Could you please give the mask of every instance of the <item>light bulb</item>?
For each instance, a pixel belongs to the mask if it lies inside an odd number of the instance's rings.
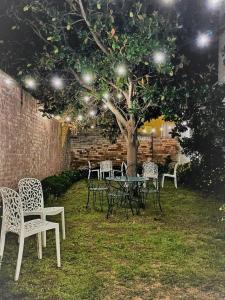
[[[64,84],[63,79],[56,75],[57,76],[53,76],[50,81],[51,83],[51,85],[54,89],[59,90],[63,89],[64,88]]]
[[[85,83],[89,85],[93,83],[94,79],[94,77],[92,73],[84,73],[82,76],[82,78],[84,82]]]
[[[119,65],[118,64],[115,70],[115,71],[117,75],[122,77],[127,75],[127,69],[126,65],[122,64]]]
[[[207,3],[208,8],[212,10],[215,10],[219,8],[223,1],[224,0],[208,0]]]
[[[96,115],[96,111],[95,110],[91,110],[89,113],[90,116],[93,117]]]
[[[164,64],[166,61],[166,56],[164,52],[160,51],[155,51],[157,52],[153,53],[153,59],[156,64]]]
[[[26,77],[24,80],[24,81],[26,88],[31,89],[36,89],[37,85],[37,83],[35,79],[31,77]]]
[[[197,46],[200,48],[204,48],[209,46],[211,41],[211,39],[208,33],[200,33],[197,38],[196,43],[197,41]]]
[[[78,121],[82,121],[83,120],[83,116],[82,115],[78,115],[77,119]]]
[[[90,97],[86,95],[87,96],[83,96],[85,97],[83,98],[86,103],[90,100]]]
[[[70,116],[67,116],[65,119],[65,121],[69,123],[70,121],[71,123],[71,119],[72,120]]]

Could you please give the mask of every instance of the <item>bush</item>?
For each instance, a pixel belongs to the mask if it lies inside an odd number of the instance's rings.
[[[61,173],[61,174],[48,177],[43,180],[42,179],[42,183],[44,198],[45,199],[47,200],[50,196],[51,195],[55,197],[57,197],[61,195],[66,192],[71,185],[82,178],[86,175],[86,171],[84,170],[69,170]]]

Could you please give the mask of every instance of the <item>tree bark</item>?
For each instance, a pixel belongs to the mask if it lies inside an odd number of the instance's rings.
[[[137,130],[135,127],[135,124],[132,122],[130,122],[127,127],[127,140],[126,138],[127,146],[127,175],[130,176],[136,176],[137,174],[137,157],[138,147]]]

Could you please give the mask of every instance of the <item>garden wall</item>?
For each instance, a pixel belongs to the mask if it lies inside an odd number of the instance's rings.
[[[116,144],[110,144],[110,142],[104,138],[97,131],[93,131],[88,133],[78,135],[71,138],[71,162],[72,168],[76,168],[80,166],[87,166],[87,161],[90,160],[94,164],[102,160],[113,160],[114,165],[120,165],[123,160],[127,161],[126,160],[126,144],[123,138],[119,138]],[[159,162],[163,163],[165,158],[170,155],[173,160],[177,160],[179,150],[179,146],[176,140],[171,138],[153,138],[153,159],[155,162]],[[139,137],[139,142],[140,144],[138,152],[138,162],[140,163],[147,160],[152,158],[152,141],[151,137]]]
[[[57,120],[50,119],[43,117],[39,111],[39,106],[37,101],[30,95],[24,91],[4,73],[0,71],[0,186],[16,187],[19,179],[23,177],[33,177],[41,179],[59,172],[69,167],[70,161],[70,155],[68,139],[65,130]]]

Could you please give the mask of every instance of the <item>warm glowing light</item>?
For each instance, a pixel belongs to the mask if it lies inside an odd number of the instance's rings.
[[[118,64],[115,70],[115,71],[117,75],[122,77],[127,75],[127,69],[126,65],[122,64],[119,65]]]
[[[145,129],[143,129],[143,133],[147,133],[147,130]]]
[[[121,100],[123,97],[122,93],[117,93],[116,98],[117,96],[117,99]]]
[[[91,129],[94,129],[96,127],[93,125],[91,125]]]
[[[107,110],[106,109],[108,108],[106,104],[103,104],[102,108],[103,106],[103,109]]]
[[[163,131],[163,127],[161,127],[160,129],[161,133]]]
[[[151,132],[154,133],[156,132],[156,129],[154,128],[152,128]]]
[[[208,8],[214,10],[219,8],[223,1],[224,0],[208,0],[207,3]]]
[[[106,91],[103,95],[103,99],[105,100],[109,100],[110,96],[111,95],[107,92]]]
[[[187,126],[187,121],[185,121],[181,124],[184,126]]]
[[[82,121],[83,120],[83,116],[82,115],[78,115],[77,118],[78,121]]]
[[[164,64],[166,61],[166,57],[165,53],[161,51],[158,51],[153,54],[153,59],[156,64]]]
[[[70,116],[67,116],[65,119],[65,121],[69,123],[70,121],[71,123],[71,119],[72,120]]]
[[[90,116],[93,117],[96,115],[96,111],[95,110],[91,110],[89,113]]]
[[[86,103],[89,102],[90,98],[90,97],[86,95],[86,97],[85,95],[83,99]]]
[[[200,33],[197,38],[196,43],[197,41],[197,46],[200,48],[204,48],[209,46],[211,41],[211,39],[209,35],[209,33]]]
[[[172,127],[170,126],[168,127],[169,131],[172,130]]]
[[[94,79],[94,77],[92,73],[84,73],[82,76],[83,82],[84,80],[84,83],[89,85],[93,83]]]
[[[37,87],[37,83],[35,79],[31,77],[26,77],[24,80],[25,86],[26,88],[31,89],[35,89]]]
[[[171,5],[175,3],[175,0],[161,0],[162,4],[166,5],[168,5],[166,6]]]
[[[61,118],[62,117],[58,115],[56,116],[55,117],[56,120],[60,120]]]
[[[51,84],[53,88],[58,90],[63,89],[64,85],[63,79],[58,76],[55,76],[51,78]]]

